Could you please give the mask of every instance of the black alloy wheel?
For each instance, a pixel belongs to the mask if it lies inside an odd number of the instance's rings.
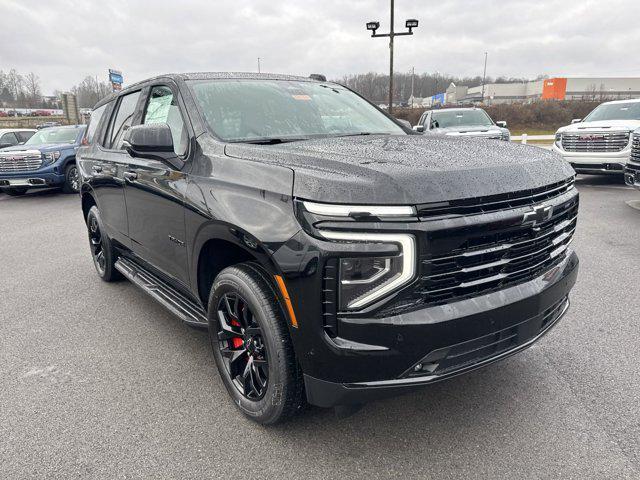
[[[78,193],[80,188],[80,181],[79,172],[76,164],[70,164],[65,171],[65,182],[63,188],[64,193]]]
[[[91,253],[93,262],[97,272],[101,279],[107,282],[118,280],[122,278],[122,274],[115,268],[115,262],[117,259],[117,255],[113,247],[109,238],[104,231],[100,218],[98,207],[94,206],[88,212],[86,220]]]
[[[211,288],[208,304],[209,335],[214,357],[220,377],[235,406],[245,415],[257,423],[268,425],[283,421],[299,413],[305,405],[304,384],[302,372],[296,358],[284,311],[279,302],[275,284],[271,281],[270,276],[262,267],[251,261],[226,268],[217,275]]]
[[[263,397],[267,389],[269,373],[269,368],[266,347],[263,340],[261,327],[257,323],[254,315],[246,301],[237,293],[230,292],[224,294],[219,301],[217,312],[218,318],[218,338],[220,345],[220,350],[226,370],[238,392],[248,399],[257,400]]]
[[[88,222],[88,230],[92,257],[97,271],[100,276],[104,275],[106,266],[106,262],[102,239],[102,235],[97,217],[94,215],[89,215]]]

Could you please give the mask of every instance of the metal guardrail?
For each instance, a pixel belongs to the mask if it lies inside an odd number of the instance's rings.
[[[535,141],[551,141],[552,144],[555,139],[555,135],[529,135],[525,133],[519,136],[512,136],[510,140],[515,142],[519,141],[523,144],[527,144],[528,140]]]

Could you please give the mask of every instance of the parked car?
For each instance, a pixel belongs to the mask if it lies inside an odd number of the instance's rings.
[[[629,185],[640,189],[640,127],[632,135],[632,146],[630,154],[630,158],[625,169],[625,182]]]
[[[451,108],[425,111],[414,128],[415,131],[433,134],[441,134],[445,135],[495,139],[509,141],[510,135],[506,122],[502,121],[494,122],[488,114],[481,108],[474,107],[472,108]]]
[[[62,126],[61,123],[52,121],[48,122],[44,122],[40,124],[39,123],[36,127],[38,130],[46,128]]]
[[[23,144],[37,131],[33,129],[0,129],[0,149]]]
[[[640,99],[606,102],[597,107],[583,119],[574,119],[570,125],[561,128],[557,131],[553,149],[564,157],[573,167],[577,173],[586,174],[616,174],[621,175],[629,158],[631,149],[631,133],[640,126]]]
[[[189,325],[208,328],[215,361],[226,389],[240,410],[258,423],[271,424],[295,414],[306,401],[322,407],[347,407],[420,387],[497,361],[529,347],[558,322],[569,306],[569,293],[576,279],[579,261],[570,246],[577,220],[578,200],[572,168],[552,153],[535,147],[416,134],[350,90],[335,83],[290,76],[214,73],[161,76],[138,83],[98,103],[78,154],[82,204],[95,270],[104,281],[128,278]]]
[[[0,150],[0,188],[6,193],[14,196],[23,195],[30,188],[53,187],[61,187],[65,193],[77,193],[79,189],[79,182],[76,164],[76,152],[84,133],[86,127],[82,125],[69,126],[50,128],[38,131],[22,145],[18,145]]]

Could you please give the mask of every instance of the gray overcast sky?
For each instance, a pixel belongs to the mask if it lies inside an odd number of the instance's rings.
[[[263,71],[307,75],[313,72],[326,73],[331,79],[350,73],[388,72],[388,47],[385,39],[370,39],[364,25],[367,20],[380,20],[382,31],[387,31],[389,22],[389,0],[212,0],[146,1],[102,0],[0,0],[2,24],[0,31],[0,69],[6,71],[13,68],[24,74],[33,71],[40,77],[44,93],[67,89],[90,74],[106,80],[108,67],[123,70],[126,84],[160,73],[188,71],[256,71],[258,56],[262,58]],[[495,76],[534,77],[539,74],[578,76],[640,76],[640,64],[635,53],[640,45],[640,0],[539,0],[535,1],[449,0],[396,0],[396,29],[402,28],[405,18],[418,18],[421,23],[414,36],[397,38],[395,70],[437,71],[460,75],[481,75],[484,50],[489,52],[488,75]]]

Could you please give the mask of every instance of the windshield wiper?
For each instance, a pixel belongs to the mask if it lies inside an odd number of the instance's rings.
[[[229,143],[242,143],[262,145],[271,145],[285,143],[307,140],[309,139],[307,137],[293,138],[286,138],[269,137],[261,138],[242,140],[233,140]]]

